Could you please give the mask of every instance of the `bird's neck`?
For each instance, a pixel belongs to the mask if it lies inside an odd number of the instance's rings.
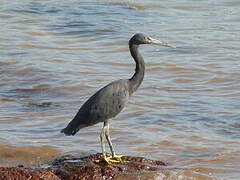
[[[129,47],[130,51],[132,56],[136,63],[136,66],[134,75],[129,79],[130,83],[130,93],[133,94],[131,93],[135,92],[142,82],[144,77],[145,68],[145,64],[143,58],[139,52],[138,53],[138,48],[139,46],[135,44],[131,44],[130,42]]]

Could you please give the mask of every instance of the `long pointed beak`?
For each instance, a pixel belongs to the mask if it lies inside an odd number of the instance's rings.
[[[150,38],[150,43],[153,44],[164,46],[173,48],[177,48],[176,47],[165,42],[160,41],[152,38]]]

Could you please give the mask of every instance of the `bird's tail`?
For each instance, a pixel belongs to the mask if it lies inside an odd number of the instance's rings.
[[[73,119],[67,126],[67,127],[61,130],[61,133],[63,133],[67,136],[74,136],[79,130],[80,129],[86,126],[80,124],[79,126],[77,123],[78,122]]]
[[[72,133],[74,132],[70,131],[67,127],[63,129],[62,128],[61,133],[63,133],[67,136],[71,136],[72,134],[72,136],[76,134],[76,132]]]

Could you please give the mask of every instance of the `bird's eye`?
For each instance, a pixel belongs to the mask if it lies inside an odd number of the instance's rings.
[[[148,37],[145,37],[146,42],[147,41],[148,41],[152,40]]]
[[[149,41],[149,38],[148,37],[144,37],[145,42],[146,41]]]

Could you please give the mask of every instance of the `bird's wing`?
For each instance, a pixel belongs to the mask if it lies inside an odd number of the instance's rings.
[[[94,102],[92,104],[91,109],[91,113],[99,115],[102,115],[102,119],[107,119],[115,117],[123,108],[127,103],[129,98],[129,94],[128,85],[127,81],[121,80],[120,80],[112,83],[100,90],[96,97]]]
[[[114,117],[120,112],[127,103],[129,98],[128,81],[129,80],[119,80],[111,83],[101,89],[96,93],[83,105],[79,111],[86,112],[88,115],[88,119],[86,119],[88,123],[96,123],[101,122]]]

